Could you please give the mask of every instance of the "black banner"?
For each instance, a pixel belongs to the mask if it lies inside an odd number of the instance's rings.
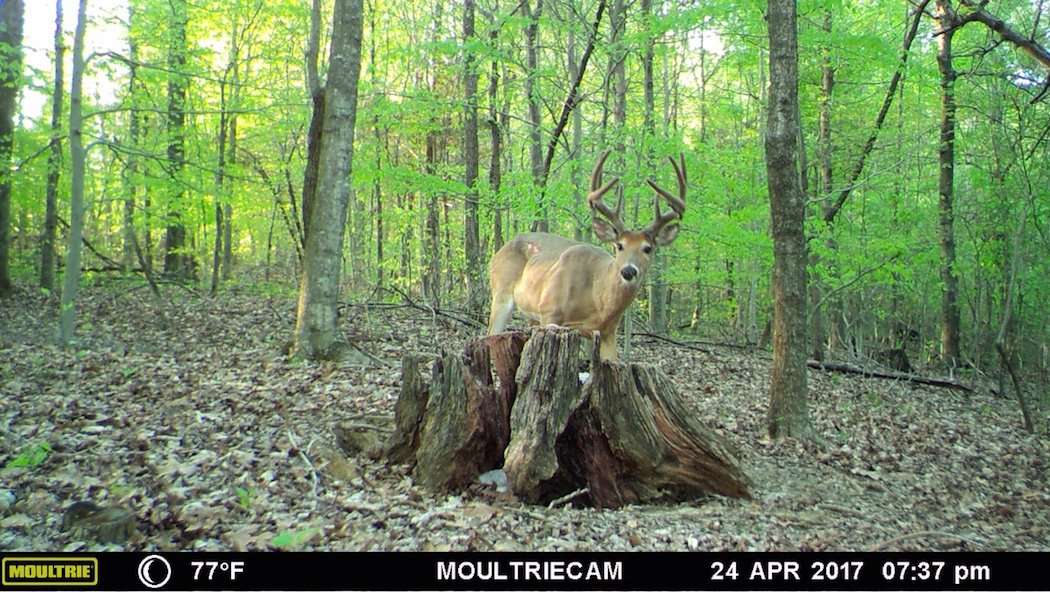
[[[1050,590],[1049,553],[554,553],[483,554],[479,553],[155,553],[17,553],[0,555],[3,565],[1,589],[16,590],[421,590]]]

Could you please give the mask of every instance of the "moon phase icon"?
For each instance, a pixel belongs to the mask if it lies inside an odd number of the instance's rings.
[[[142,560],[138,567],[138,577],[142,584],[147,587],[153,589],[160,588],[167,584],[171,576],[171,566],[165,558],[159,555],[149,555]],[[164,573],[163,577],[158,580],[151,577],[151,569],[154,563],[160,563],[161,567],[156,570]]]

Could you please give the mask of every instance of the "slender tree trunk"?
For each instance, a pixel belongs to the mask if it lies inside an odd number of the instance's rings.
[[[497,108],[499,78],[499,59],[492,59],[488,91],[489,107],[489,120],[491,152],[489,170],[489,186],[493,201],[493,252],[498,251],[503,244],[502,200],[500,194],[502,172],[501,168],[502,150],[502,134],[500,122],[500,115]],[[499,32],[494,26],[490,33],[491,50],[497,51]]]
[[[834,71],[831,61],[831,53],[829,45],[822,47],[821,82],[819,105],[818,138],[819,162],[819,190],[821,199],[828,199],[833,189],[832,147],[831,130],[832,100],[834,85]],[[812,332],[812,357],[817,360],[824,360],[828,343],[825,325],[826,312],[815,308],[811,310]],[[821,302],[825,287],[819,280],[815,279],[811,282],[811,302],[816,303]],[[824,10],[823,31],[829,38],[832,32],[833,16],[831,10]],[[832,224],[828,222],[827,229],[828,235],[827,246],[833,251],[835,244],[832,234]],[[838,310],[832,314],[832,333],[838,333],[835,329],[835,320],[841,316]],[[819,258],[813,255],[812,260],[814,267],[820,264]],[[832,303],[832,307],[837,309],[836,303]]]
[[[642,60],[643,70],[644,122],[644,135],[646,169],[652,171],[654,164],[654,157],[652,147],[655,137],[654,110],[654,82],[653,69],[655,40],[652,34],[652,0],[642,0],[641,4],[643,25],[646,37]],[[653,332],[664,335],[668,329],[668,321],[666,307],[668,289],[663,276],[664,261],[663,250],[657,249],[649,274],[650,279],[649,306],[650,327]],[[654,210],[658,211],[660,198],[654,194]]]
[[[236,177],[237,151],[237,112],[240,107],[241,86],[240,81],[240,37],[242,30],[239,25],[240,21],[240,13],[235,11],[235,18],[231,38],[231,96],[228,119],[228,151],[226,159],[229,168],[233,169]],[[221,267],[221,276],[223,281],[229,281],[232,276],[232,216],[233,180],[227,177],[228,185],[223,202],[222,222],[223,232],[223,247]]]
[[[532,225],[532,231],[549,231],[549,214],[545,196],[542,147],[542,120],[540,108],[540,92],[538,85],[539,20],[542,14],[544,0],[537,0],[534,11],[530,5],[531,0],[524,0],[523,5],[524,15],[531,20],[526,28],[526,77],[524,85],[529,115],[529,151],[533,185],[532,190],[538,201],[537,205],[538,209]]]
[[[768,423],[768,434],[774,438],[806,436],[809,428],[807,404],[806,345],[806,248],[804,229],[805,204],[800,186],[797,151],[800,124],[798,120],[798,59],[796,3],[792,0],[769,0],[767,11],[770,54],[770,92],[765,144],[774,247],[773,291],[774,295],[773,352]]]
[[[481,316],[484,303],[484,286],[481,263],[478,211],[479,207],[476,183],[479,169],[479,155],[477,101],[477,92],[478,78],[476,59],[470,46],[475,40],[475,0],[464,0],[463,33],[465,50],[464,59],[464,86],[465,90],[464,125],[464,150],[466,197],[464,228],[464,243],[467,266],[468,310]]]
[[[57,198],[62,156],[61,139],[61,115],[63,107],[64,56],[65,48],[62,36],[62,24],[63,16],[61,0],[56,0],[56,26],[54,39],[55,57],[55,77],[52,98],[51,131],[52,135],[47,166],[48,170],[44,227],[40,247],[40,259],[39,282],[40,287],[49,291],[54,290],[55,258],[55,246],[57,226]]]
[[[129,3],[128,16],[128,33],[130,66],[127,94],[131,107],[128,112],[129,124],[128,142],[131,150],[127,157],[125,176],[125,193],[123,213],[123,252],[122,265],[125,272],[131,270],[139,257],[148,264],[148,257],[136,252],[137,242],[135,232],[135,214],[139,169],[138,147],[140,132],[140,116],[137,109],[136,92],[138,81],[138,43],[134,30],[134,24],[138,17],[134,3]],[[146,275],[150,270],[148,266],[142,270]]]
[[[227,282],[232,276],[232,240],[233,236],[232,229],[232,191],[228,191],[223,206],[223,238],[222,279]],[[235,113],[230,115],[229,128],[229,149],[227,161],[231,167],[237,164],[237,117]],[[236,73],[234,79],[234,96],[237,96],[237,87],[238,83]],[[238,104],[235,97],[234,105]]]
[[[85,154],[82,135],[82,86],[84,66],[84,39],[86,24],[86,8],[87,0],[79,0],[78,18],[74,40],[72,80],[70,102],[70,146],[72,171],[71,180],[71,209],[69,238],[60,309],[59,345],[66,348],[74,337],[76,314],[76,297],[80,278],[84,220],[85,216],[84,194]]]
[[[589,240],[590,228],[588,207],[585,203],[584,195],[583,172],[581,163],[582,155],[582,110],[577,108],[572,111],[572,125],[570,167],[570,174],[574,190],[574,210],[575,214],[574,239],[578,241],[584,241]],[[576,53],[576,36],[574,28],[570,28],[567,47],[568,77],[568,84],[572,84],[580,76]]]
[[[425,228],[426,240],[425,256],[427,263],[427,269],[424,279],[424,294],[431,307],[440,307],[442,295],[441,260],[441,228],[440,209],[441,199],[437,190],[429,190]],[[426,136],[425,170],[428,176],[436,175],[437,171],[440,127],[435,116],[431,121],[431,127]],[[434,57],[429,57],[427,65],[427,74],[429,88],[432,94],[437,93],[438,67]],[[436,43],[440,36],[439,25],[442,19],[443,4],[439,2],[434,5],[433,25],[430,30],[431,41]]]
[[[333,18],[333,28],[326,95],[325,115],[317,194],[311,212],[310,224],[312,229],[307,235],[298,311],[294,351],[297,355],[312,359],[331,358],[343,353],[343,339],[338,327],[338,305],[344,232],[351,191],[350,179],[352,163],[362,36],[362,0],[336,0]]]
[[[375,143],[375,164],[376,172],[373,184],[374,216],[376,231],[376,287],[381,290],[384,285],[384,240],[383,199],[381,183],[382,169],[383,136],[380,131],[378,110],[375,111],[372,121],[372,130]],[[370,35],[370,54],[369,58],[372,88],[379,90],[378,69],[376,59],[376,42],[379,35],[376,28],[376,3],[372,2],[369,9],[370,21],[369,31]]]
[[[11,240],[11,204],[10,200],[12,176],[9,172],[13,149],[14,131],[14,121],[18,91],[21,82],[23,23],[24,5],[22,0],[8,0],[0,4],[0,73],[0,295],[10,292],[13,286],[10,277],[9,264]]]
[[[217,294],[220,277],[220,270],[223,236],[223,205],[225,190],[225,176],[228,118],[226,96],[226,88],[227,84],[225,77],[220,83],[220,116],[218,136],[217,164],[215,175],[215,201],[214,205],[215,223],[210,293],[211,297]]]
[[[187,81],[185,73],[187,45],[186,36],[188,17],[186,0],[169,0],[171,11],[168,54],[168,96],[167,129],[168,136],[167,157],[171,180],[171,197],[168,206],[168,218],[166,232],[164,273],[179,279],[188,279],[193,275],[191,254],[187,253],[187,234],[185,225],[181,220],[185,194],[183,186],[182,172],[185,164],[185,109],[187,89]]]
[[[954,151],[956,108],[954,93],[956,75],[952,63],[952,42],[956,25],[956,19],[948,0],[937,0],[935,6],[938,28],[938,66],[941,78],[941,111],[939,157],[939,234],[941,258],[942,300],[941,352],[943,361],[951,367],[958,365],[960,354],[960,312],[958,300],[958,279],[955,268],[954,209]]]
[[[615,140],[614,147],[617,165],[622,172],[625,168],[626,163],[625,152],[627,79],[625,66],[626,54],[623,40],[626,26],[626,9],[624,0],[614,0],[610,11],[611,39],[610,55],[613,86],[613,116]],[[633,314],[630,306],[623,315],[622,339],[624,346],[624,357],[630,358],[631,346],[633,338]],[[618,208],[623,208],[624,196],[623,184],[619,183],[615,188]],[[637,224],[637,206],[634,218],[628,224]]]
[[[301,198],[302,210],[302,233],[301,246],[304,247],[309,233],[309,226],[319,178],[320,157],[323,122],[325,121],[325,88],[320,79],[318,69],[321,11],[321,0],[313,0],[311,9],[310,33],[306,55],[307,85],[312,99],[312,112],[307,137],[307,158]]]

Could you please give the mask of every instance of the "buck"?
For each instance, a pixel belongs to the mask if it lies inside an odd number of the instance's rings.
[[[599,240],[615,244],[615,256],[600,248],[552,234],[535,232],[518,235],[499,250],[490,261],[491,307],[488,335],[500,333],[505,329],[516,307],[529,319],[544,325],[555,325],[575,328],[585,335],[600,334],[600,360],[614,360],[618,358],[616,336],[620,319],[637,294],[657,248],[668,245],[674,241],[680,231],[677,222],[684,214],[687,179],[683,155],[681,163],[669,158],[677,176],[678,196],[673,195],[651,180],[647,181],[655,192],[669,203],[671,211],[663,213],[658,199],[654,199],[655,219],[644,229],[628,230],[622,220],[620,205],[614,211],[601,199],[619,180],[615,178],[602,184],[603,168],[609,152],[604,152],[592,171],[588,201],[592,214],[592,227]]]

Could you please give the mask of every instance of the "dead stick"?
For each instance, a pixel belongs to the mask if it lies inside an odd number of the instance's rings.
[[[547,509],[552,509],[568,502],[578,497],[589,493],[589,488],[583,488],[560,497],[550,502]]]
[[[921,531],[900,536],[878,544],[870,549],[871,552],[879,551],[892,545],[909,539],[925,537],[934,537],[954,539],[976,545],[980,545],[980,542],[968,537],[951,533],[940,531]]]

